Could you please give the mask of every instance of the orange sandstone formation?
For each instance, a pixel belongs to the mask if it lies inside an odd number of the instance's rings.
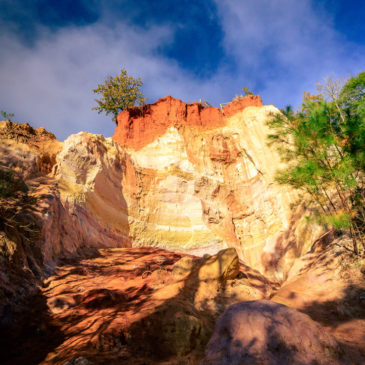
[[[268,146],[266,137],[269,132],[266,123],[271,113],[279,112],[274,106],[263,106],[259,96],[250,96],[238,99],[222,108],[206,107],[199,103],[187,104],[168,96],[150,105],[128,108],[118,116],[116,129],[113,138],[127,154],[123,179],[123,194],[128,206],[129,231],[133,245],[148,245],[174,249],[183,249],[213,252],[225,247],[235,247],[243,261],[263,272],[280,278],[288,269],[293,259],[307,249],[304,242],[312,242],[319,233],[318,227],[309,227],[304,220],[302,207],[295,206],[296,198],[292,192],[274,182],[275,172],[281,163],[277,152]]]
[[[62,143],[43,129],[34,129],[26,124],[0,122],[0,170],[12,169],[27,185],[30,191],[0,198],[1,217],[0,236],[0,347],[7,350],[10,363],[42,363],[63,364],[89,361],[115,363],[109,360],[143,363],[150,352],[165,356],[187,356],[186,359],[201,358],[201,351],[210,334],[214,320],[227,306],[240,301],[251,300],[224,315],[245,316],[248,302],[287,312],[293,316],[289,328],[276,328],[284,337],[284,346],[275,346],[274,351],[258,349],[260,356],[280,362],[284,356],[306,360],[305,352],[288,353],[286,345],[296,345],[289,334],[306,330],[309,340],[321,332],[324,340],[314,343],[317,353],[312,358],[322,359],[322,345],[333,350],[333,364],[341,353],[336,341],[308,318],[304,320],[305,327],[295,325],[304,315],[273,302],[281,303],[305,312],[331,332],[358,361],[346,361],[354,364],[363,363],[356,349],[364,349],[363,274],[353,256],[344,249],[345,239],[331,242],[326,234],[313,245],[322,230],[305,219],[307,212],[294,192],[275,183],[274,176],[281,163],[277,152],[267,145],[267,119],[278,110],[272,106],[263,106],[259,97],[240,98],[221,109],[205,107],[198,103],[188,105],[170,96],[151,105],[129,108],[119,115],[115,136],[110,138],[83,132],[71,136]],[[221,345],[214,334],[206,353],[208,362],[224,360],[225,351],[213,352]],[[265,332],[275,320],[275,313],[263,318],[258,311],[258,320],[262,322],[261,331]],[[32,353],[20,353],[17,345],[25,338]],[[278,291],[278,280],[269,280],[256,270],[275,279],[287,279]],[[221,327],[240,339],[245,332]],[[272,297],[272,302],[251,302]],[[219,333],[223,317],[216,328]],[[23,362],[14,361],[19,354]],[[56,275],[43,281],[52,272]],[[96,256],[85,258],[90,252]]]
[[[169,96],[159,100],[154,104],[128,108],[117,117],[118,126],[112,139],[83,132],[71,136],[62,143],[43,129],[35,130],[28,126],[3,121],[0,130],[2,158],[0,165],[20,173],[38,200],[39,210],[37,214],[42,231],[39,245],[45,265],[51,266],[61,257],[71,257],[79,253],[103,247],[151,246],[200,255],[207,253],[214,254],[221,249],[232,247],[236,249],[241,260],[263,273],[279,279],[284,278],[294,259],[304,253],[320,233],[320,229],[305,222],[303,206],[298,205],[293,191],[274,183],[274,175],[281,163],[276,151],[268,146],[266,137],[269,132],[266,123],[271,114],[279,111],[273,106],[263,106],[259,96],[240,98],[222,108],[206,107],[199,103],[186,104]]]
[[[221,109],[214,107],[205,107],[200,103],[196,102],[191,104],[187,104],[168,95],[167,97],[160,99],[155,104],[149,104],[138,107],[131,107],[120,113],[117,119],[118,126],[113,137],[120,145],[137,150],[151,143],[164,134],[170,126],[175,126],[184,125],[190,127],[196,127],[201,130],[207,130],[224,126],[227,118],[237,113],[250,106],[262,106],[262,102],[260,96],[251,96],[239,99],[235,103],[230,103]]]

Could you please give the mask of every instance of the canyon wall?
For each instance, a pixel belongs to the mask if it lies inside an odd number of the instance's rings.
[[[97,249],[104,247],[131,247],[128,229],[127,206],[123,196],[123,189],[121,184],[123,179],[125,155],[117,143],[102,136],[82,132],[71,136],[63,143],[56,140],[55,136],[42,128],[34,129],[27,124],[20,124],[1,120],[0,125],[0,326],[8,326],[9,318],[27,308],[27,298],[38,292],[44,278],[52,272],[57,264],[63,259],[69,259],[96,253]],[[13,171],[14,179],[8,172]]]
[[[267,145],[268,128],[266,122],[277,109],[273,106],[263,106],[259,96],[240,98],[221,109],[203,106],[199,103],[187,104],[168,96],[151,105],[129,108],[121,113],[117,119],[118,126],[113,137],[128,155],[123,183],[123,194],[128,206],[129,231],[133,245],[149,245],[188,250],[201,253],[216,251],[224,247],[235,247],[241,259],[246,263],[264,273],[280,278],[288,269],[293,259],[302,254],[320,233],[320,229],[307,223],[304,216],[304,207],[298,203],[298,196],[292,191],[274,182],[275,171],[281,166],[280,158],[275,150]]]
[[[28,188],[28,194],[32,199],[31,210],[27,211],[29,204],[23,204],[24,197],[10,197],[1,200],[1,207],[6,211],[17,210],[16,216],[21,220],[30,216],[38,224],[40,231],[33,243],[21,237],[12,244],[13,233],[7,234],[7,238],[0,247],[6,257],[10,260],[17,255],[17,248],[23,252],[22,246],[34,245],[40,253],[38,262],[31,257],[24,256],[22,260],[27,268],[27,261],[34,261],[32,266],[37,276],[49,267],[50,271],[60,258],[71,258],[79,254],[85,254],[101,247],[131,247],[128,231],[127,207],[123,197],[121,184],[123,176],[124,152],[115,142],[102,136],[82,132],[71,136],[63,143],[56,140],[55,136],[42,128],[34,129],[28,125],[2,121],[0,125],[0,149],[1,155],[0,170],[11,170],[24,181]],[[10,224],[5,224],[5,232]],[[16,249],[10,250],[10,245]]]
[[[1,154],[0,166],[20,174],[30,188],[30,194],[37,198],[37,208],[34,212],[41,228],[41,233],[37,245],[42,254],[41,266],[52,267],[61,257],[70,257],[102,247],[155,246],[199,255],[212,254],[225,247],[234,247],[245,263],[272,277],[283,278],[290,268],[292,261],[306,251],[322,230],[306,222],[304,208],[298,201],[298,196],[285,187],[277,185],[274,181],[275,170],[282,164],[275,150],[267,145],[267,120],[278,111],[274,106],[263,106],[259,96],[240,98],[222,108],[206,107],[199,103],[186,104],[169,96],[148,105],[128,108],[117,117],[118,124],[113,139],[82,132],[71,136],[62,143],[43,129],[36,130],[27,125],[8,122],[0,122]]]

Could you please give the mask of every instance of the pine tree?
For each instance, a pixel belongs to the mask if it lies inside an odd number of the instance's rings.
[[[364,248],[365,216],[364,204],[365,200],[365,150],[365,100],[364,96],[365,72],[356,77],[349,80],[333,100],[325,100],[322,95],[312,95],[305,93],[302,105],[296,114],[289,106],[267,123],[273,132],[268,136],[271,144],[275,144],[283,160],[287,161],[289,167],[277,172],[277,181],[282,184],[286,184],[305,191],[316,208],[318,220],[326,226],[330,226],[338,230],[347,231],[351,234],[354,252],[358,253],[360,242]]]

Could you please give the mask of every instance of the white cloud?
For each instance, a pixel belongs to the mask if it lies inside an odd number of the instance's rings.
[[[42,35],[31,49],[21,44],[16,37],[3,34],[0,38],[1,49],[7,49],[0,61],[0,82],[1,88],[0,109],[15,113],[15,121],[29,121],[33,127],[44,126],[62,140],[70,134],[84,130],[109,136],[113,134],[115,126],[111,119],[90,110],[95,103],[92,90],[109,75],[117,74],[123,66],[135,77],[142,77],[144,84],[144,90],[149,102],[153,102],[159,98],[169,94],[187,101],[193,101],[205,96],[203,92],[214,86],[214,81],[209,81],[208,85],[202,84],[192,75],[180,69],[175,61],[161,57],[155,51],[157,47],[172,40],[173,29],[166,27],[154,27],[144,30],[120,24],[112,30],[101,24],[81,28],[66,28],[53,35],[43,30]]]
[[[113,133],[114,125],[110,120],[97,115],[95,111],[90,110],[94,103],[92,89],[105,80],[106,75],[118,73],[122,67],[126,67],[131,74],[142,75],[145,67],[150,63],[150,67],[159,62],[150,57],[155,46],[167,38],[170,30],[162,28],[153,28],[146,32],[141,32],[121,26],[113,31],[109,30],[101,25],[83,28],[67,28],[55,34],[44,33],[32,49],[20,44],[16,38],[3,35],[0,40],[1,47],[6,50],[0,62],[1,108],[15,113],[17,119],[26,121],[30,120],[33,126],[38,126],[43,124],[61,138],[81,130],[103,133],[109,135]]]
[[[91,111],[95,96],[91,91],[98,83],[102,83],[107,75],[115,75],[124,66],[131,75],[144,79],[144,91],[150,103],[158,98],[170,94],[188,102],[204,98],[216,105],[228,101],[245,86],[251,87],[262,95],[265,102],[282,106],[289,103],[295,104],[299,102],[303,90],[313,89],[316,81],[330,74],[355,74],[361,71],[364,49],[347,42],[334,30],[330,19],[322,12],[315,11],[310,1],[270,0],[241,1],[237,0],[217,0],[220,19],[225,34],[224,45],[229,64],[222,63],[214,76],[205,80],[196,79],[194,75],[181,69],[175,61],[164,57],[157,52],[158,48],[172,41],[175,30],[170,26],[141,29],[120,21],[111,27],[105,18],[97,23],[86,27],[71,27],[52,33],[44,29],[40,31],[41,36],[31,48],[26,47],[16,38],[8,34],[0,34],[0,46],[3,51],[0,60],[0,109],[15,113],[15,120],[28,121],[35,127],[43,125],[62,139],[81,130],[112,135],[115,127],[110,119]]]
[[[224,44],[227,52],[235,59],[237,65],[239,77],[250,85],[259,87],[259,91],[267,102],[272,102],[278,104],[292,103],[296,104],[300,99],[302,90],[313,90],[315,82],[322,79],[330,74],[344,75],[355,74],[361,71],[365,49],[348,42],[335,30],[332,19],[319,4],[308,0],[295,1],[289,0],[259,0],[251,1],[229,0],[216,0],[225,36]]]

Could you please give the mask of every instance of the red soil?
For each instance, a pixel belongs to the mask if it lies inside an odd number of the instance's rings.
[[[262,102],[260,96],[249,96],[235,100],[221,109],[214,107],[206,107],[199,103],[187,104],[170,96],[167,96],[152,104],[148,104],[138,107],[129,107],[117,116],[117,125],[113,139],[123,146],[137,150],[152,142],[157,138],[165,133],[170,126],[182,126],[195,127],[205,130],[225,126],[226,119],[250,106],[262,106]]]

